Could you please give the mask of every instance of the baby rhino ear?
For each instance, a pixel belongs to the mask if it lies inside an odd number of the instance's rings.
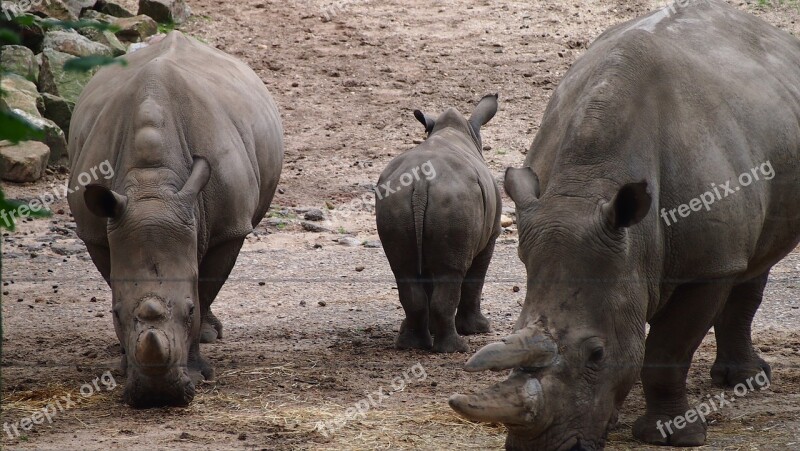
[[[507,168],[505,175],[504,188],[507,193],[515,203],[518,208],[527,206],[535,202],[539,196],[539,181],[537,176],[530,167],[524,167],[522,168]]]
[[[475,131],[480,130],[480,128],[491,120],[495,115],[498,109],[498,94],[491,94],[483,97],[475,109],[469,121]]]
[[[604,205],[604,213],[606,214],[608,222],[615,228],[627,228],[637,224],[645,218],[651,208],[652,200],[647,181],[642,181],[634,183],[629,183],[621,187],[614,199],[610,202]]]
[[[433,129],[435,125],[435,120],[429,117],[419,110],[414,110],[414,115],[418,121],[424,125],[426,130],[426,133],[430,134]]]

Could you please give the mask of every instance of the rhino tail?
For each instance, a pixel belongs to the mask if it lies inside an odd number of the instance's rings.
[[[422,250],[424,222],[424,218],[428,200],[428,188],[427,183],[416,183],[413,188],[411,200],[414,222],[414,228],[416,237],[417,257],[417,274],[422,276],[423,257]]]

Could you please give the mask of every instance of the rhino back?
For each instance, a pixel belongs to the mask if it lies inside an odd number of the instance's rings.
[[[207,158],[212,169],[211,179],[204,192],[205,226],[210,244],[247,234],[266,212],[278,182],[283,152],[282,128],[277,107],[258,76],[243,63],[228,55],[174,31],[158,43],[129,55],[127,67],[113,66],[102,69],[89,83],[78,101],[71,127],[70,155],[72,176],[71,186],[76,186],[76,177],[107,159],[116,170],[112,180],[97,180],[115,190],[123,191],[128,171],[139,168],[165,168],[174,172],[180,180],[186,180],[190,172],[192,156]],[[75,214],[83,217],[87,235],[104,235],[105,222],[90,216],[80,196],[71,198]]]
[[[712,0],[672,11],[668,8],[617,27],[603,34],[568,72],[547,107],[540,130],[525,161],[539,174],[543,196],[558,194],[588,196],[608,200],[621,184],[647,179],[655,201],[642,232],[642,242],[663,244],[649,247],[643,260],[663,265],[658,271],[675,278],[739,276],[744,279],[755,276],[786,254],[797,244],[800,225],[800,40],[720,1]],[[775,179],[754,183],[704,209],[667,226],[659,215],[661,208],[672,209],[710,190],[711,183],[722,184],[768,161],[775,167]]]

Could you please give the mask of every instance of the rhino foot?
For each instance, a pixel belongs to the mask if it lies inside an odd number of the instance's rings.
[[[479,312],[461,316],[457,314],[455,318],[456,329],[460,335],[470,335],[486,333],[490,332],[491,329],[489,320],[484,315]]]
[[[748,361],[738,362],[722,361],[718,358],[712,367],[711,372],[712,380],[716,385],[726,387],[734,387],[740,384],[744,385],[751,389],[754,387],[763,389],[769,387],[771,380],[771,366],[758,356],[754,355]]]
[[[681,447],[700,446],[705,445],[707,424],[695,415],[694,422],[688,422],[686,417],[681,414],[677,416],[647,414],[638,418],[634,424],[632,430],[633,435],[636,439],[652,445]]]
[[[396,340],[395,345],[397,349],[420,349],[427,350],[431,349],[433,342],[430,333],[426,330],[421,332],[401,327],[401,331]]]
[[[209,309],[203,319],[201,328],[200,343],[213,343],[223,338],[222,329],[222,324]]]
[[[188,363],[189,376],[193,384],[197,385],[204,380],[213,380],[215,375],[213,367],[209,364],[207,360],[197,355],[195,358],[191,359]]]
[[[442,336],[437,335],[433,347],[433,352],[442,353],[469,352],[470,350],[469,346],[466,340],[459,336],[458,335]]]

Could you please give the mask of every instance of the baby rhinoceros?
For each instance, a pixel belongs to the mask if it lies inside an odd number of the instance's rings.
[[[425,125],[428,137],[422,144],[392,160],[380,176],[376,202],[377,229],[398,286],[400,301],[406,313],[396,344],[401,349],[431,349],[436,352],[463,352],[469,349],[465,340],[458,336],[489,332],[489,321],[480,313],[480,300],[485,277],[500,230],[501,200],[498,188],[483,158],[480,128],[494,116],[498,107],[496,94],[483,97],[468,121],[452,107],[434,120],[419,111],[414,112],[417,119]]]

